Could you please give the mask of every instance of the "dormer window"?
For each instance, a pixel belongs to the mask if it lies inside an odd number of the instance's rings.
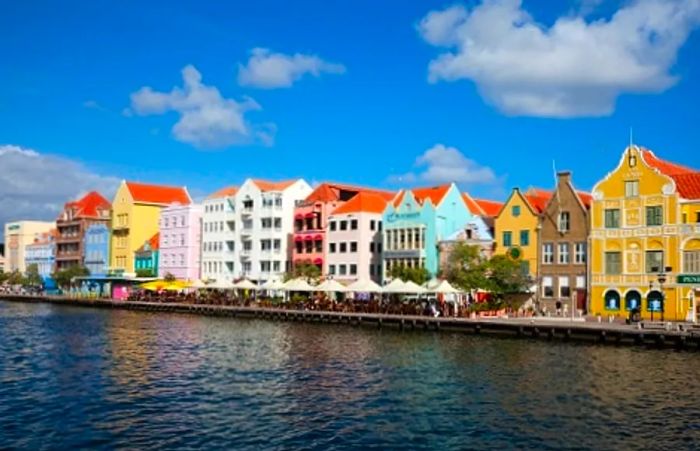
[[[558,228],[559,232],[563,232],[561,233],[568,232],[570,229],[570,216],[569,212],[561,212],[559,215]]]

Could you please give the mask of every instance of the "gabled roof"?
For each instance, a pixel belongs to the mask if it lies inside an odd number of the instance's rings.
[[[332,215],[340,214],[359,213],[365,212],[368,213],[375,213],[382,214],[389,200],[375,193],[361,191],[342,205],[335,209],[332,213]]]
[[[434,206],[438,206],[441,201],[445,197],[452,185],[448,184],[446,185],[442,185],[430,187],[416,188],[406,190],[402,190],[397,194],[392,203],[396,207],[400,206],[406,192],[411,191],[417,202],[421,205],[429,198]]]
[[[342,200],[341,192],[344,191],[352,193],[366,192],[378,195],[390,201],[395,195],[395,193],[376,189],[344,184],[326,182],[317,186],[305,200],[307,202],[329,202]]]
[[[220,189],[217,191],[209,195],[206,199],[216,199],[233,196],[237,193],[239,187],[235,186],[229,186]]]
[[[153,251],[159,250],[159,236],[160,236],[159,232],[154,235],[143,245],[137,249],[136,253],[141,253],[146,251],[145,247],[146,243],[150,246],[152,252]]]
[[[252,182],[257,186],[259,190],[263,192],[272,191],[283,191],[298,181],[299,180],[292,180],[280,181],[276,182],[263,180],[259,179],[253,179]]]
[[[191,204],[191,199],[185,187],[179,187],[147,184],[135,182],[126,182],[126,185],[135,203],[143,203],[168,205],[174,203],[185,205]]]
[[[663,160],[655,156],[651,150],[641,148],[640,153],[645,162],[650,166],[656,169],[663,174],[669,176],[675,181],[677,190],[681,198],[692,200],[700,199],[700,172],[696,170],[674,163]]]
[[[111,207],[111,203],[99,193],[95,191],[91,191],[80,199],[76,201],[67,202],[64,207],[64,210],[73,209],[75,210],[74,214],[74,218],[100,218],[99,210],[109,210]]]
[[[475,201],[467,192],[462,193],[462,198],[467,208],[472,215],[480,215],[484,214],[484,212],[479,204],[478,205]]]
[[[472,214],[484,217],[493,217],[497,216],[503,206],[504,203],[490,200],[478,199],[472,197],[467,193],[462,193],[462,197],[467,207]]]
[[[539,214],[543,212],[549,200],[552,196],[552,192],[536,188],[530,188],[523,196],[527,202],[528,202],[535,213]]]

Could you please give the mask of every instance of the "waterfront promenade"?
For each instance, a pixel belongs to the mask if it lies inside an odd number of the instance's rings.
[[[572,341],[603,344],[686,349],[700,349],[700,326],[682,323],[644,323],[629,325],[617,322],[573,321],[569,319],[537,317],[515,318],[463,318],[373,313],[341,312],[318,310],[301,310],[253,306],[232,306],[201,304],[112,300],[108,299],[83,299],[60,296],[3,295],[2,300],[16,302],[38,302],[81,307],[120,309],[148,312],[164,312],[240,318],[255,318],[276,321],[290,321],[344,325],[357,327],[392,328],[402,330],[459,332],[473,334],[498,335],[519,338]]]

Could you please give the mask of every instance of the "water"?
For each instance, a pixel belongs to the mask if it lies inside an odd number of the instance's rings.
[[[0,302],[0,449],[112,448],[343,449],[353,448],[482,449],[532,448],[545,449],[690,449],[700,447],[700,357],[697,353],[647,350],[443,334],[369,330],[335,326],[225,319]]]

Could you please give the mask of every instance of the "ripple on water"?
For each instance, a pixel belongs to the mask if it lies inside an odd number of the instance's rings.
[[[694,353],[576,345],[440,334],[366,330],[330,326],[223,319],[0,302],[0,448],[144,448],[329,449],[333,448],[490,449],[525,448],[552,449],[693,449],[700,438],[700,388],[698,382],[700,362]]]

